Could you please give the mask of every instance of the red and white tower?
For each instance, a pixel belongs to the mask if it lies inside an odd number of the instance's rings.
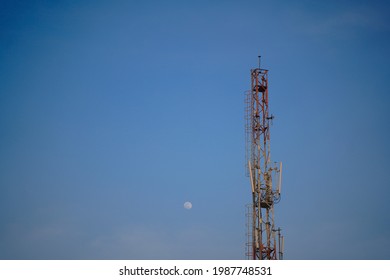
[[[251,190],[252,194],[252,203],[247,210],[248,226],[247,256],[249,259],[270,260],[283,259],[284,238],[281,234],[281,229],[276,227],[274,223],[274,207],[276,203],[280,201],[281,195],[282,163],[271,162],[270,143],[270,126],[273,120],[274,116],[269,114],[268,70],[260,68],[260,56],[259,58],[259,67],[251,70],[251,86],[250,90],[246,92],[246,138],[247,174],[250,179]]]

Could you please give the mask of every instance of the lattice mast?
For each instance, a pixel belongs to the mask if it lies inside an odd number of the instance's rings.
[[[281,234],[281,229],[275,227],[274,220],[274,205],[280,200],[282,163],[271,162],[270,145],[270,124],[275,116],[269,114],[268,75],[268,70],[260,68],[260,56],[259,58],[259,67],[251,70],[251,88],[246,94],[246,129],[247,147],[246,151],[247,159],[247,168],[251,186],[252,196],[252,203],[248,212],[252,215],[251,226],[251,232],[247,233],[248,238],[247,249],[247,255],[249,259],[268,260],[282,259],[284,238]]]

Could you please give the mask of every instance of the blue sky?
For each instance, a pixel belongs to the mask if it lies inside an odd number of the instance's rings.
[[[384,1],[54,1],[1,1],[0,9],[0,259],[243,259],[245,250],[245,204],[251,201],[249,181],[245,176],[244,91],[250,88],[250,69],[257,66],[257,55],[262,54],[262,66],[270,70],[270,112],[276,116],[271,132],[272,160],[283,162],[283,198],[275,209],[275,223],[285,231],[285,259],[390,259],[390,177],[388,160],[390,156],[389,93],[390,35],[389,4]],[[194,203],[191,211],[183,208],[185,200]]]

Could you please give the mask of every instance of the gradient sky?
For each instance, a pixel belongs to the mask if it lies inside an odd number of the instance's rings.
[[[257,67],[257,55],[262,54],[262,67],[269,69],[270,112],[276,116],[271,132],[271,148],[273,161],[283,161],[283,198],[275,208],[275,223],[285,231],[285,259],[390,259],[390,174],[389,170],[390,144],[390,4],[386,1],[65,1],[0,1],[0,259],[243,259],[245,251],[245,204],[251,201],[250,185],[245,173],[244,92],[249,89],[251,68]],[[185,200],[194,203],[191,211],[183,208]]]

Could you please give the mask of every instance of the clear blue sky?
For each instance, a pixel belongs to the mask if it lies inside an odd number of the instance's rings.
[[[270,112],[276,116],[271,132],[272,160],[284,162],[283,199],[276,207],[276,225],[283,228],[286,240],[285,259],[390,259],[390,147],[390,70],[390,6],[387,1],[53,1],[42,1],[0,1],[0,259],[244,259],[245,228],[244,205],[251,201],[249,181],[245,176],[244,91],[249,89],[251,68],[256,67],[258,54],[262,55],[262,66],[270,70]],[[183,208],[185,200],[194,203],[191,211]]]

